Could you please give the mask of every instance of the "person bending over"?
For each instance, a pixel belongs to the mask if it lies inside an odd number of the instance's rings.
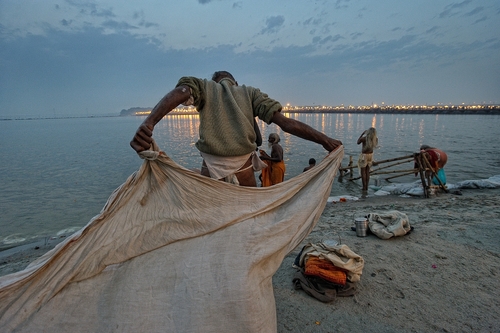
[[[431,184],[431,179],[432,171],[440,178],[442,184],[446,184],[446,177],[443,169],[440,173],[440,170],[446,165],[447,161],[447,154],[443,151],[434,147],[431,147],[427,145],[423,145],[420,147],[420,151],[425,153],[425,155],[431,166],[433,170],[427,170],[426,169],[425,175],[428,180],[428,184]],[[436,181],[432,180],[433,183],[438,185],[439,183],[436,179]]]

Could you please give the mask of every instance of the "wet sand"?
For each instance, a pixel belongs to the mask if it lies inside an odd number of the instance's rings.
[[[500,189],[462,190],[462,195],[448,194],[443,193],[431,198],[370,197],[360,200],[328,204],[313,231],[300,246],[287,256],[273,278],[278,322],[278,332],[499,332],[500,321]],[[338,299],[328,304],[322,303],[301,291],[293,289],[292,279],[295,272],[291,265],[303,244],[333,239],[347,245],[366,260],[356,296]],[[414,231],[405,236],[382,240],[372,234],[365,237],[357,237],[355,232],[351,230],[355,217],[361,217],[373,212],[381,213],[396,210],[407,214]],[[65,238],[59,237],[0,251],[0,276],[22,270],[31,262],[52,248]]]
[[[339,240],[365,259],[365,264],[356,296],[338,299],[331,303],[324,304],[299,290],[294,290],[291,282],[295,271],[292,264],[301,247],[287,257],[273,278],[278,318],[278,332],[500,332],[500,189],[463,190],[462,195],[444,194],[429,199],[419,198],[378,197],[352,202],[328,204],[314,230],[303,243],[330,239]],[[354,226],[353,217],[361,217],[373,212],[381,213],[396,210],[407,214],[414,229],[409,235],[383,240],[372,234],[365,237],[358,237],[349,227]]]

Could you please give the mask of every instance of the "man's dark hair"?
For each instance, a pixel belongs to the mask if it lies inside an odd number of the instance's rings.
[[[309,160],[309,164],[316,164],[316,160],[314,158],[310,158]]]
[[[218,82],[222,79],[224,78],[228,78],[236,82],[232,74],[226,71],[217,71],[213,74],[212,79],[213,81]]]

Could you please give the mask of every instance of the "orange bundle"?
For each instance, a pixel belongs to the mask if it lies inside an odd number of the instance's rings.
[[[346,285],[346,275],[345,271],[341,268],[335,266],[328,260],[322,259],[318,257],[314,256],[310,256],[307,260],[305,266],[305,270],[304,274],[308,276],[314,276],[319,277],[333,283],[340,285]]]

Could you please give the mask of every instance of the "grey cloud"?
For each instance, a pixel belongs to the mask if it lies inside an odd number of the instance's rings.
[[[283,25],[285,20],[284,16],[280,15],[278,16],[273,16],[266,19],[266,26],[265,28],[261,30],[261,34],[265,34],[276,33]]]
[[[349,0],[337,0],[335,4],[335,9],[341,9],[349,7],[346,5],[351,1]]]
[[[352,40],[355,40],[363,35],[363,33],[362,33],[356,32],[358,33],[353,33],[350,35]]]
[[[353,45],[341,45],[337,47],[338,54],[339,58],[343,59],[343,63],[363,70],[374,71],[378,69],[386,68],[390,67],[392,63],[406,63],[409,67],[417,68],[429,62],[439,66],[444,66],[448,63],[452,63],[458,60],[462,61],[467,58],[471,59],[482,54],[488,54],[488,52],[482,52],[483,49],[498,47],[498,39],[491,40],[487,42],[480,42],[452,44],[434,44],[424,39],[420,39],[415,35],[406,35],[401,38],[393,40],[381,42],[373,41],[360,43]]]
[[[463,8],[464,7],[469,4],[472,0],[466,0],[459,3],[453,3],[449,5],[446,6],[443,12],[442,11],[439,15],[440,18],[451,17],[457,15],[457,14],[454,10]]]
[[[171,89],[180,75],[176,70],[188,68],[199,69],[197,63],[189,64],[185,59],[189,59],[189,52],[181,52],[171,51],[167,54],[160,51],[150,40],[135,38],[126,33],[103,35],[101,29],[92,28],[76,33],[49,30],[46,37],[31,35],[13,40],[0,39],[0,73],[0,99],[1,111],[40,113],[55,109],[59,112],[84,114],[86,106],[98,113],[118,112],[123,108],[141,104],[150,99],[154,101],[166,92],[165,81],[170,83]],[[140,82],[144,83],[155,82],[147,89],[138,89]]]
[[[87,3],[69,0],[65,0],[69,5],[80,9],[80,13],[87,15],[95,16],[100,17],[116,17],[116,16],[112,11],[111,9],[106,9],[101,7],[94,3]]]
[[[313,43],[316,44],[324,45],[328,43],[334,43],[339,40],[345,38],[338,34],[334,36],[331,35],[324,38],[318,37],[314,37],[313,39]]]
[[[489,40],[485,43],[446,45],[437,45],[410,34],[400,38],[382,42],[376,40],[352,44],[338,35],[315,39],[316,43],[301,47],[274,48],[270,51],[235,53],[236,45],[225,45],[200,50],[194,49],[179,51],[161,49],[158,42],[135,37],[126,31],[122,33],[103,35],[102,29],[88,28],[78,33],[49,30],[46,37],[32,35],[14,40],[0,39],[0,110],[43,112],[51,111],[85,114],[85,108],[101,113],[117,113],[121,109],[139,105],[152,106],[168,91],[174,87],[179,77],[185,75],[208,77],[216,70],[223,68],[233,73],[239,82],[259,87],[273,97],[287,99],[292,93],[296,99],[311,100],[311,96],[324,103],[330,103],[322,87],[329,86],[338,79],[339,72],[345,75],[342,85],[356,85],[345,74],[352,70],[365,73],[380,73],[382,86],[385,72],[391,70],[396,63],[402,69],[400,75],[424,69],[427,63],[438,66],[465,64],[466,60],[474,57],[475,63],[487,60],[482,66],[490,69],[491,74],[499,71],[498,61],[491,60],[500,48],[500,42],[497,38]],[[320,42],[333,47],[328,54],[314,55]],[[482,86],[492,90],[491,81],[481,77]],[[304,82],[303,89],[297,89],[296,82]],[[342,102],[349,103],[343,95]],[[491,51],[478,53],[482,49]]]
[[[147,22],[143,20],[144,21],[139,22],[139,26],[142,26],[147,28],[154,27],[159,27],[159,24],[151,22]]]
[[[326,24],[321,27],[321,33],[325,34],[329,34],[330,32],[330,27],[334,26],[336,24],[334,23],[328,23],[330,24]]]
[[[473,22],[473,24],[478,24],[476,23],[482,22],[487,20],[487,16],[483,16],[483,17]]]
[[[321,23],[321,19],[311,17],[311,18],[308,19],[302,22],[302,23],[304,26],[311,25],[319,25]]]
[[[428,34],[432,33],[437,32],[439,28],[438,26],[434,26],[429,29],[424,32]]]
[[[475,8],[471,11],[467,13],[464,14],[464,16],[472,16],[483,11],[484,9],[484,7],[477,7]]]
[[[453,11],[451,9],[447,9],[445,10],[439,14],[439,17],[442,18],[449,17],[453,16],[451,12]]]
[[[472,2],[472,0],[466,0],[464,1],[463,1],[459,3],[456,3],[446,6],[454,9],[456,8],[460,8],[464,7],[468,4]]]
[[[103,9],[97,10],[99,9],[94,9],[89,13],[93,16],[102,17],[116,17],[116,16],[111,10],[107,9]]]
[[[71,25],[72,21],[73,20],[69,20],[69,21],[65,19],[64,19],[60,21],[61,23],[61,25],[66,26],[67,26]]]
[[[122,21],[120,22],[112,20],[108,20],[102,23],[102,25],[103,27],[110,28],[117,30],[129,30],[138,29],[138,28],[126,22]]]
[[[139,26],[148,28],[153,27],[159,27],[160,25],[156,23],[152,22],[148,22],[145,20],[145,16],[143,11],[138,11],[140,12],[135,12],[133,15],[133,19],[135,20],[139,20],[138,24]]]

